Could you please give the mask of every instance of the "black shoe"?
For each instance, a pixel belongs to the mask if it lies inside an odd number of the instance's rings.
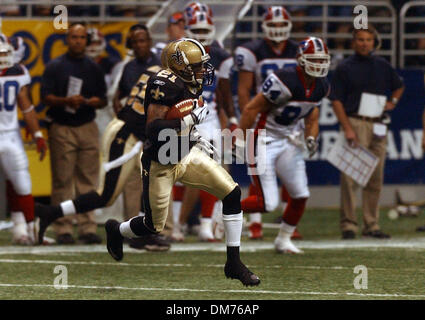
[[[420,226],[416,228],[416,231],[419,232],[425,232],[425,225],[421,226]]]
[[[78,240],[84,244],[98,244],[102,243],[102,239],[97,235],[94,233],[89,233],[81,235],[78,238]]]
[[[63,234],[57,235],[56,240],[58,245],[59,244],[66,245],[75,244],[75,241],[71,234],[67,233]]]
[[[354,231],[348,230],[347,231],[343,231],[342,234],[342,239],[355,239],[356,235]]]
[[[145,248],[146,241],[145,241],[144,237],[139,237],[141,238],[131,238],[127,239],[126,237],[125,241],[130,247],[134,249],[138,249],[141,250]]]
[[[248,269],[241,261],[237,262],[231,262],[227,261],[224,268],[225,277],[233,279],[237,279],[241,281],[243,285],[248,286],[256,286],[260,284],[260,280],[258,276],[257,276]]]
[[[119,222],[113,219],[109,219],[105,224],[106,236],[107,245],[107,249],[109,253],[114,259],[118,261],[122,260],[123,256],[123,239],[124,239],[120,233],[119,228]]]
[[[170,249],[171,245],[169,241],[163,236],[158,234],[152,234],[145,236],[142,238],[145,243],[144,245],[144,249],[148,251],[167,251]]]
[[[57,206],[52,206],[35,203],[34,208],[35,218],[36,216],[35,222],[35,226],[38,231],[36,232],[37,240],[38,244],[42,244],[44,239],[45,232],[49,225],[57,219],[63,216]],[[66,244],[68,243],[63,243]]]
[[[362,235],[366,237],[370,237],[380,239],[387,239],[391,238],[390,235],[384,233],[380,230],[374,230],[376,231],[363,232]]]

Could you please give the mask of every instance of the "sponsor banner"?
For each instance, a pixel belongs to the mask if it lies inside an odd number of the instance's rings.
[[[47,137],[46,126],[44,119],[47,107],[40,102],[40,90],[41,78],[46,65],[51,60],[65,53],[67,49],[65,40],[66,36],[65,30],[56,30],[53,26],[53,18],[52,21],[25,21],[3,20],[2,27],[2,32],[8,36],[17,36],[22,37],[25,43],[25,54],[23,63],[28,69],[32,78],[31,87],[31,93],[34,105],[38,115],[44,136]],[[22,136],[26,144],[26,148],[30,164],[30,170],[33,188],[33,195],[38,196],[46,196],[50,195],[51,185],[50,162],[49,155],[41,162],[39,162],[34,146],[29,144],[29,140],[22,129]],[[97,28],[105,35],[106,45],[106,54],[115,56],[121,59],[125,54],[125,41],[126,35],[129,29],[135,22],[119,22],[115,23],[108,23],[103,25],[95,24],[89,25]],[[21,128],[25,124],[21,121]]]

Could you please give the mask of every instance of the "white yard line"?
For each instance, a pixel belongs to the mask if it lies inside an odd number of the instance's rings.
[[[72,289],[119,290],[144,291],[161,291],[184,292],[203,292],[226,293],[243,293],[281,295],[331,295],[335,296],[340,295],[352,296],[367,297],[414,298],[425,298],[425,295],[415,294],[400,294],[396,293],[390,294],[368,293],[344,292],[326,292],[304,291],[281,291],[259,290],[254,289],[248,290],[223,290],[201,289],[177,288],[153,288],[112,286],[90,286],[68,285],[67,288]],[[37,284],[20,284],[0,283],[0,287],[34,287],[55,288],[55,285]]]
[[[173,268],[180,267],[189,268],[193,267],[210,268],[223,268],[223,265],[219,264],[204,264],[200,265],[186,264],[152,263],[136,263],[114,262],[77,261],[53,260],[43,260],[39,259],[35,260],[19,259],[0,259],[0,264],[4,263],[17,264],[42,264],[65,265],[82,265],[103,266],[126,267],[162,267],[164,268],[169,267]],[[304,266],[300,265],[296,266],[290,266],[281,264],[283,265],[272,265],[266,266],[248,265],[248,267],[253,268],[276,269],[297,269],[320,270],[353,270],[353,267],[333,266]],[[368,267],[368,270],[389,270],[421,272],[425,272],[425,269],[411,268],[390,268]]]
[[[369,239],[349,240],[324,240],[308,241],[304,240],[294,242],[296,246],[302,249],[324,249],[328,250],[339,249],[364,249],[375,250],[383,248],[400,248],[416,250],[425,250],[425,237],[420,238],[404,239],[376,240]],[[10,246],[0,247],[0,255],[11,254],[47,254],[58,253],[62,254],[69,253],[106,253],[106,245],[80,245],[64,246],[52,245],[50,246],[36,246],[32,247]],[[170,252],[192,251],[213,251],[224,252],[226,249],[225,242],[219,243],[178,243],[172,244]],[[257,242],[241,242],[241,251],[246,252],[254,252],[264,250],[273,250],[274,246],[272,242],[263,241]],[[125,245],[124,253],[144,253],[147,251],[132,249]]]

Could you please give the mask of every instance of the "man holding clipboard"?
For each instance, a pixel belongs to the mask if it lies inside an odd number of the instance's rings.
[[[355,54],[341,61],[333,74],[330,98],[335,113],[340,123],[341,128],[349,145],[354,148],[360,145],[368,149],[379,158],[379,162],[368,183],[362,190],[363,236],[383,239],[391,237],[381,231],[378,223],[379,217],[379,198],[383,182],[383,172],[385,160],[387,140],[386,138],[387,128],[390,118],[386,112],[395,108],[403,92],[404,88],[402,81],[394,69],[385,59],[373,54],[375,50],[379,48],[380,44],[379,36],[374,27],[369,24],[367,29],[354,29],[352,43]],[[341,208],[340,225],[343,239],[355,239],[358,227],[356,214],[355,191],[358,186],[352,179],[341,173]]]

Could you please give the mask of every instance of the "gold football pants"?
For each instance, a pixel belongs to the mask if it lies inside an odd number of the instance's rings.
[[[161,232],[163,229],[167,218],[169,202],[173,186],[177,180],[189,187],[203,190],[215,196],[221,200],[234,190],[237,184],[225,169],[207,155],[195,145],[190,151],[180,162],[174,165],[163,165],[146,157],[142,157],[143,169],[143,190],[144,188],[143,200],[146,217],[147,227],[152,228],[152,231]]]

